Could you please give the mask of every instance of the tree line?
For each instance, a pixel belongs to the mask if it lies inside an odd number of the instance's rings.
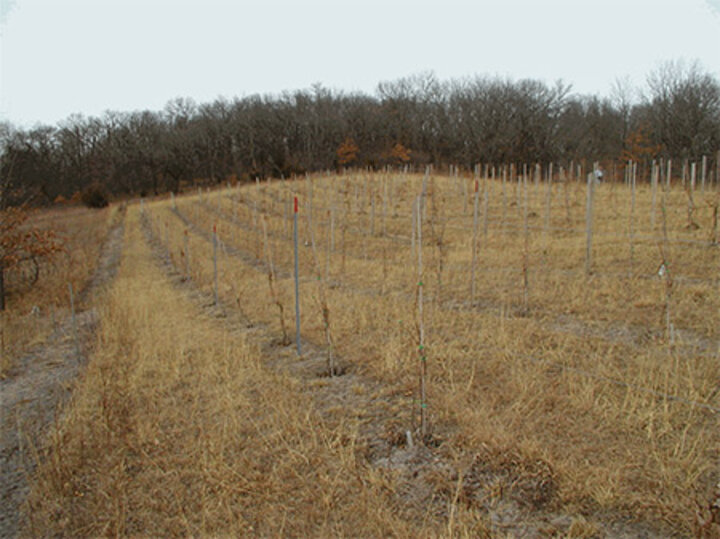
[[[199,104],[183,97],[170,101],[162,111],[107,112],[100,117],[72,116],[54,126],[42,125],[27,129],[0,122],[0,209],[21,203],[48,204],[75,196],[91,187],[115,196],[144,195],[175,191],[198,182],[247,181],[257,177],[280,176],[341,167],[381,167],[400,164],[456,164],[470,169],[477,163],[520,163],[619,162],[669,158],[699,160],[704,154],[712,158],[720,147],[720,80],[695,64],[668,62],[647,76],[647,87],[642,94],[628,83],[617,80],[609,97],[574,94],[566,83],[484,77],[440,81],[433,73],[423,73],[379,84],[375,95],[330,90],[322,86],[275,95],[256,95]]]

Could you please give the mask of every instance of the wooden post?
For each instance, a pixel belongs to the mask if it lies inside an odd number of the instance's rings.
[[[652,161],[651,176],[651,221],[650,219],[651,227],[651,234],[654,233],[655,227],[656,205],[659,170],[657,164],[655,160]]]
[[[217,233],[217,228],[215,224],[213,226],[212,244],[213,248],[213,262],[214,302],[216,306],[219,304],[218,289],[218,280],[217,257],[217,248],[218,244]]]
[[[474,199],[473,222],[471,256],[471,304],[474,305],[476,288],[475,280],[475,276],[477,257],[477,240],[478,217],[479,201],[479,183],[477,179],[475,181]]]
[[[467,180],[463,176],[462,181],[463,194],[462,192],[463,200],[463,215],[467,215],[468,211],[468,193]],[[477,176],[477,167],[474,174],[476,183],[478,179]]]
[[[292,191],[288,193],[288,197],[286,201],[285,209],[286,217],[286,236],[288,240],[292,240],[292,222],[293,220],[291,216],[292,215],[293,199],[293,193]]]
[[[382,236],[385,237],[387,236],[387,226],[386,222],[387,218],[387,203],[388,193],[387,178],[383,175],[383,181],[382,185],[383,189],[382,208]]]
[[[527,166],[523,164],[523,169],[522,174],[518,173],[516,191],[516,206],[521,212],[522,208],[522,202],[521,198],[522,192],[522,186],[526,183],[527,177]]]
[[[674,344],[674,336],[673,327],[671,321],[671,308],[672,282],[668,257],[669,255],[669,243],[667,227],[667,217],[666,196],[663,194],[661,207],[662,215],[662,220],[663,242],[661,251],[662,259],[661,265],[658,273],[660,277],[664,279],[665,285],[665,314],[666,338],[669,345]]]
[[[314,203],[314,185],[313,180],[310,174],[306,174],[307,188],[307,192],[308,200],[306,205],[308,214],[308,233],[310,234],[313,229],[312,226],[313,209]]]
[[[420,213],[419,211],[417,217],[421,220],[425,208],[427,193],[427,186],[430,174],[430,166],[427,166],[425,170],[425,174],[422,181],[421,201],[422,207]]]
[[[330,214],[330,251],[333,252],[335,251],[335,193],[333,192],[331,201]]]
[[[427,434],[426,393],[427,359],[425,347],[425,335],[423,305],[423,279],[422,246],[422,195],[417,200],[417,223],[418,245],[418,269],[417,300],[418,310],[418,349],[420,357],[420,373],[419,377],[420,387],[420,407],[421,429],[421,439],[424,440]]]
[[[365,201],[365,206],[369,205],[368,184],[368,179],[367,174],[363,176],[363,197]]]
[[[489,193],[487,184],[486,184],[483,191],[483,239],[487,241],[488,225],[488,220],[489,198]]]
[[[691,191],[695,192],[696,184],[696,175],[697,163],[693,161],[690,166],[690,185]]]
[[[524,238],[523,261],[523,266],[522,270],[523,274],[523,312],[526,316],[529,311],[529,230],[528,215],[529,211],[528,188],[528,180],[527,176],[524,176],[523,187],[523,216]]]
[[[631,278],[633,274],[634,256],[634,226],[636,198],[636,180],[637,164],[634,162],[630,172],[631,198],[631,202],[629,222],[629,246],[630,250],[629,263],[629,275]]]
[[[329,280],[331,260],[332,246],[332,226],[330,229],[326,228],[326,261],[325,276],[324,280],[327,284]],[[332,222],[332,210],[328,210],[328,214]]]
[[[294,197],[293,239],[294,243],[294,271],[295,293],[295,304],[296,326],[296,345],[297,355],[301,357],[300,320],[299,285],[299,267],[298,244],[298,201],[297,197]]]
[[[592,268],[592,237],[593,215],[594,178],[592,174],[587,174],[587,188],[586,211],[586,244],[585,271],[586,275],[590,275]]]
[[[562,183],[563,189],[564,201],[566,217],[566,222],[569,226],[572,222],[571,215],[569,195],[569,182],[570,180],[564,169],[561,166],[559,176]]]
[[[552,163],[549,166],[549,171],[547,179],[546,198],[545,228],[546,236],[549,236],[550,231],[551,219],[552,189]]]
[[[392,216],[395,217],[397,216],[394,203],[395,189],[395,177],[392,173],[389,178],[388,201]]]
[[[502,217],[501,224],[502,232],[505,232],[506,217],[507,207],[507,195],[506,191],[507,177],[507,165],[503,165],[502,178]]]
[[[415,257],[416,241],[416,234],[417,212],[416,205],[413,202],[411,212],[411,255],[413,259]]]

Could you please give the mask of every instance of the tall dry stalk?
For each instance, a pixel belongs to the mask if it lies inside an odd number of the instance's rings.
[[[434,180],[431,185],[430,194],[431,213],[430,222],[430,229],[432,240],[436,249],[436,262],[435,267],[437,287],[436,298],[437,304],[443,305],[444,284],[443,279],[447,261],[449,246],[445,238],[446,226],[446,222],[442,215],[441,195],[436,192]]]
[[[720,203],[720,191],[713,198],[707,201],[707,203],[711,210],[711,220],[709,240],[711,244],[716,246],[720,244],[720,237],[718,233],[718,218]]]
[[[272,256],[271,246],[268,240],[267,225],[265,216],[263,216],[262,223],[264,248],[266,261],[268,284],[271,297],[273,304],[277,307],[280,326],[282,334],[282,338],[281,342],[282,346],[286,346],[290,344],[291,340],[287,331],[285,320],[285,308],[277,292],[275,285],[277,278]]]
[[[214,303],[216,306],[219,305],[218,283],[218,273],[217,254],[218,242],[217,231],[217,227],[214,223],[212,234],[212,245],[213,267],[213,287]]]
[[[463,208],[463,215],[467,215],[468,211],[468,199],[469,195],[468,191],[467,178],[463,177],[462,180],[462,186]],[[476,183],[478,180],[477,175],[477,167],[475,168],[474,179]]]
[[[691,184],[691,186],[685,189],[687,196],[687,223],[686,228],[689,230],[696,230],[700,228],[700,227],[696,221],[694,215],[696,207],[695,205],[693,193],[694,190]]]
[[[659,168],[655,160],[652,161],[651,176],[651,210],[650,221],[651,233],[654,234],[655,228],[656,206],[657,198],[657,191],[659,180]]]
[[[487,182],[485,182],[483,189],[483,208],[482,212],[483,218],[483,240],[486,241],[488,233],[489,213],[489,192]]]
[[[565,171],[561,169],[561,180],[563,184],[564,201],[566,213],[566,222],[569,227],[572,223],[571,210],[569,188],[569,179],[565,173]]]
[[[411,256],[413,260],[415,258],[416,248],[417,212],[417,206],[413,202],[411,212]]]
[[[314,230],[309,222],[309,232],[313,256],[313,273],[317,275],[318,293],[318,300],[324,327],[324,333],[326,344],[327,370],[328,376],[333,377],[340,374],[335,363],[335,358],[333,348],[333,343],[330,324],[330,311],[327,296],[327,280],[321,276],[320,263],[316,244]]]
[[[544,229],[546,237],[548,237],[550,233],[551,220],[552,198],[552,163],[549,166],[548,174],[546,182],[547,183],[546,188],[545,214],[545,218]]]
[[[476,275],[475,277],[477,263],[478,243],[478,234],[477,230],[478,226],[479,188],[479,183],[476,178],[475,182],[473,216],[472,242],[471,249],[471,285],[470,290],[471,304],[474,305],[476,293]]]
[[[673,288],[673,281],[670,268],[669,253],[669,240],[667,226],[667,211],[665,194],[663,195],[661,207],[663,240],[659,247],[661,258],[661,263],[658,269],[658,276],[664,281],[664,324],[666,335],[666,340],[670,345],[674,344],[674,335],[673,326],[671,320],[671,303]]]
[[[420,430],[421,438],[424,442],[428,433],[427,424],[426,380],[427,378],[427,353],[425,347],[425,335],[423,295],[423,290],[424,286],[423,279],[422,238],[422,212],[423,204],[421,195],[416,200],[417,212],[417,219],[416,219],[418,243],[417,251],[418,255],[417,260],[417,335],[418,349],[420,362],[419,377],[420,407]]]
[[[190,280],[191,276],[190,267],[190,254],[189,245],[188,230],[184,228],[183,239],[183,245],[182,256],[184,260],[185,280]]]
[[[635,245],[634,237],[635,233],[635,219],[636,197],[636,181],[637,163],[629,162],[628,166],[629,182],[631,190],[631,202],[629,216],[629,226],[628,230],[629,236],[629,277],[633,276]]]

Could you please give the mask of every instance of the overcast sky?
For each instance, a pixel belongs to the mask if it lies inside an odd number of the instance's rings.
[[[0,111],[2,118],[27,128],[37,123],[54,124],[72,114],[99,115],[106,110],[159,110],[174,97],[191,97],[200,103],[228,97],[306,88],[318,82],[329,88],[374,93],[377,83],[432,69],[441,80],[482,74],[540,79],[552,84],[558,78],[572,85],[574,92],[607,95],[615,79],[627,77],[638,87],[643,85],[647,74],[666,60],[698,61],[705,70],[720,76],[720,0],[233,0],[0,0],[1,31],[0,70]]]

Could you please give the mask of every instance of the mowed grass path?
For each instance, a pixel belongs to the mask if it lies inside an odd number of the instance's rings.
[[[354,445],[357,429],[350,423],[329,428],[294,381],[262,365],[259,352],[241,332],[232,332],[178,292],[155,262],[140,230],[138,210],[129,211],[123,261],[116,281],[104,304],[96,351],[51,444],[45,463],[40,469],[29,504],[28,534],[75,536],[120,535],[176,536],[180,535],[337,536],[415,536],[438,533],[442,523],[424,522],[421,514],[409,519],[406,511],[398,510],[390,478],[358,458]]]

